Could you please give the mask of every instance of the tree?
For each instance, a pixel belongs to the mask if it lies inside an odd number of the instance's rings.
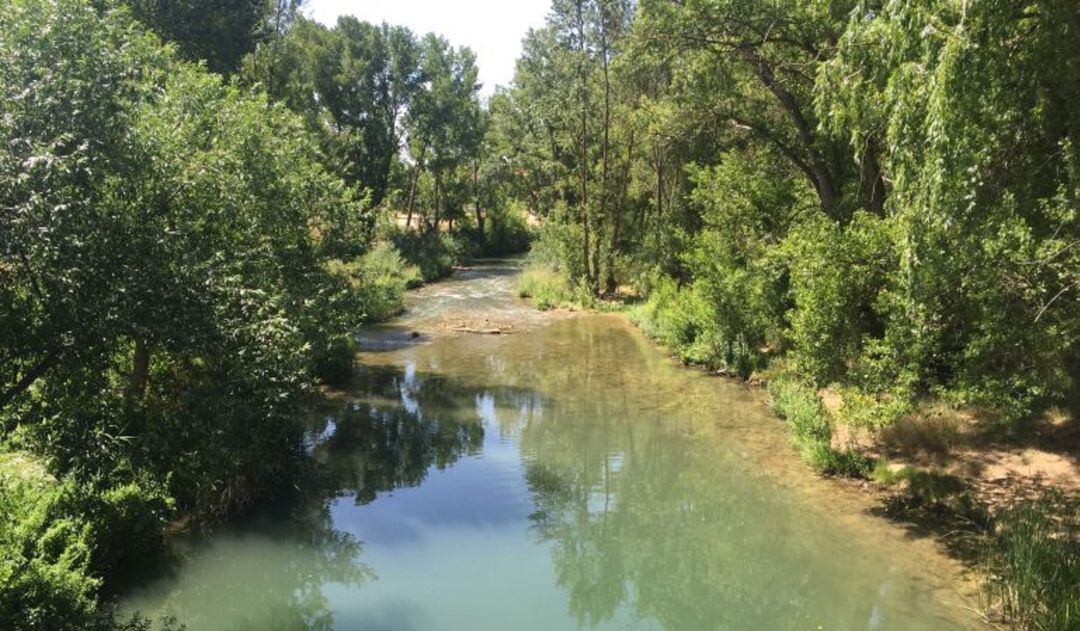
[[[408,114],[409,156],[417,178],[421,172],[429,172],[433,180],[432,212],[428,220],[429,229],[437,230],[442,219],[454,220],[465,201],[463,181],[471,180],[469,168],[477,156],[483,135],[481,113],[478,97],[477,69],[474,54],[468,48],[454,49],[442,38],[429,33],[421,42],[420,67],[425,86],[416,93]],[[455,198],[447,194],[455,190],[459,193]]]
[[[887,207],[895,241],[894,274],[885,297],[888,327],[873,355],[878,366],[887,365],[883,379],[899,381],[920,392],[944,386],[968,401],[984,403],[1016,416],[1038,400],[1055,399],[1071,389],[1077,366],[1077,298],[1080,264],[1074,245],[1077,241],[1077,96],[1080,92],[1080,50],[1072,33],[1080,22],[1077,6],[1052,0],[1017,3],[986,0],[961,6],[927,0],[904,7],[894,4],[852,13],[837,56],[820,72],[819,103],[824,122],[836,137],[846,138],[854,151],[875,154],[890,185]]]
[[[125,0],[137,18],[167,42],[174,42],[183,57],[193,61],[204,61],[212,72],[231,73],[237,70],[243,57],[254,49],[256,44],[282,31],[290,18],[298,12],[300,2],[296,0]]]

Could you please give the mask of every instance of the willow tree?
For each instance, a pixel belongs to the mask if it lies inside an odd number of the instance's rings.
[[[859,154],[866,159],[853,164],[850,148],[822,130],[813,104],[817,65],[832,57],[855,2],[851,0],[821,0],[807,3],[790,0],[693,0],[685,3],[668,0],[647,0],[641,4],[641,18],[637,24],[638,36],[664,54],[681,57],[683,72],[688,73],[687,114],[722,125],[716,133],[735,135],[748,134],[766,143],[795,166],[815,189],[822,211],[837,221],[845,221],[857,207],[868,207],[879,213],[886,193],[872,151]]]
[[[1078,198],[1080,185],[1077,131],[1080,127],[1080,10],[1075,3],[1058,0],[952,2],[922,0],[862,7],[851,15],[837,55],[819,74],[819,108],[828,129],[861,154],[869,154],[883,166],[889,194],[887,205],[895,243],[894,276],[882,304],[887,308],[888,328],[882,344],[873,350],[885,383],[898,380],[921,392],[945,386],[963,399],[1019,413],[1037,402],[1058,400],[1074,389],[1078,363],[1080,268]]]

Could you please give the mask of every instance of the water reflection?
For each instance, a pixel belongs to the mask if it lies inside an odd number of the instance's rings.
[[[207,537],[192,537],[178,543],[178,556],[185,559],[173,573],[131,594],[123,603],[125,609],[139,612],[153,620],[173,615],[190,630],[303,630],[322,631],[334,628],[334,610],[324,593],[324,586],[333,583],[357,587],[373,579],[375,574],[360,559],[363,546],[353,535],[333,528],[329,511],[324,507],[292,508],[286,516],[273,511],[258,515]]]
[[[663,629],[669,631],[758,628],[781,629],[955,629],[956,615],[928,586],[917,563],[903,560],[913,549],[871,521],[845,522],[831,512],[827,496],[807,494],[819,481],[765,465],[786,447],[785,435],[747,390],[672,366],[641,336],[604,318],[590,317],[553,324],[528,335],[444,338],[428,344],[372,354],[350,392],[322,411],[309,434],[315,481],[300,504],[197,544],[179,574],[133,601],[151,613],[176,613],[192,630],[251,628],[484,630]]]
[[[482,444],[485,429],[478,419],[454,412],[460,408],[471,411],[469,396],[444,378],[420,378],[413,367],[404,371],[384,368],[368,370],[361,378],[366,382],[367,396],[347,403],[324,418],[324,425],[315,432],[324,435],[326,426],[334,429],[314,450],[315,461],[324,486],[332,497],[352,496],[357,504],[370,503],[381,492],[422,484],[430,468],[444,469],[465,455],[478,453]]]

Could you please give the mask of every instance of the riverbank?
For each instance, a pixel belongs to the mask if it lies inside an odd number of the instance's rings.
[[[966,567],[981,587],[978,615],[987,623],[1023,628],[1072,628],[1080,590],[1080,431],[1076,419],[1058,408],[1026,423],[1006,428],[976,410],[954,408],[941,401],[925,401],[894,420],[878,425],[866,421],[868,405],[853,391],[837,388],[813,389],[782,361],[750,372],[741,381],[768,391],[768,406],[785,421],[794,446],[804,462],[839,485],[872,498],[872,512],[903,526],[913,536],[931,539]],[[657,323],[628,295],[605,301],[575,292],[557,275],[533,268],[523,275],[518,292],[543,310],[563,308],[619,312],[688,366],[702,366],[692,349],[671,348],[657,332]],[[732,377],[726,370],[716,375]]]

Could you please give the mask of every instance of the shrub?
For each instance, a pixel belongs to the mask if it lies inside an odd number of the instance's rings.
[[[366,321],[373,322],[385,320],[400,313],[403,307],[403,300],[406,289],[419,285],[422,281],[420,270],[416,266],[408,264],[397,249],[391,243],[381,242],[363,256],[360,262],[359,275],[361,280],[360,291]]]
[[[580,226],[567,218],[569,212],[564,205],[559,205],[547,220],[542,231],[534,242],[529,254],[529,259],[531,263],[549,268],[558,272],[568,279],[582,279],[586,276],[585,263],[582,251],[582,231]]]
[[[801,224],[790,233],[785,243],[791,280],[791,293],[794,304],[790,316],[794,358],[800,370],[819,386],[849,377],[849,371],[861,357],[867,336],[880,336],[883,325],[874,308],[876,299],[884,284],[889,245],[886,224],[876,217],[859,212],[848,226],[843,227],[820,215]]]
[[[91,564],[94,574],[118,582],[137,578],[140,572],[154,566],[154,562],[161,559],[164,552],[164,533],[173,511],[174,502],[164,485],[143,474],[137,479],[112,486],[83,485],[78,487],[67,485],[59,499],[65,513],[79,516],[92,524],[94,536]]]
[[[490,213],[485,224],[485,233],[482,243],[482,250],[485,255],[499,256],[526,251],[535,236],[527,223],[525,215],[524,205],[519,202],[515,202]]]
[[[418,267],[407,264],[392,243],[382,242],[358,259],[347,263],[339,260],[328,261],[326,271],[337,291],[329,294],[328,304],[316,304],[315,313],[347,313],[352,317],[333,319],[332,315],[314,318],[306,336],[311,347],[312,374],[321,381],[328,383],[343,383],[351,374],[357,347],[352,331],[355,325],[386,320],[401,312],[404,306],[404,296],[406,289],[422,283]]]
[[[148,567],[163,551],[163,532],[173,505],[163,486],[146,478],[119,485],[101,488],[72,481],[61,483],[43,473],[39,464],[26,454],[6,454],[0,457],[0,619],[13,631],[37,629],[82,630],[150,629],[149,622],[138,618],[120,621],[110,607],[100,605],[97,598],[106,577],[111,581],[123,580]],[[118,571],[126,571],[129,576],[121,576]],[[173,628],[166,620],[165,628]]]
[[[399,229],[393,225],[384,229],[384,236],[398,251],[403,258],[411,264],[417,266],[424,283],[450,275],[455,265],[465,264],[473,258],[476,246],[465,237],[445,233],[423,232]]]
[[[0,619],[11,629],[77,629],[93,620],[97,612],[96,597],[101,581],[90,574],[90,565],[93,546],[93,530],[87,521],[58,514],[56,502],[62,490],[54,483],[30,482],[0,472]]]
[[[696,281],[680,289],[672,279],[661,276],[650,282],[651,290],[648,300],[631,312],[631,318],[648,335],[667,347],[683,361],[746,377],[765,363],[761,347],[765,338],[756,325],[747,325],[747,320],[736,314],[737,308],[728,305],[739,302],[722,285],[727,284],[729,289],[741,281],[731,276],[727,281]]]
[[[348,381],[352,374],[358,349],[355,339],[350,332],[326,337],[323,344],[312,350],[312,373],[320,382],[339,385]]]

